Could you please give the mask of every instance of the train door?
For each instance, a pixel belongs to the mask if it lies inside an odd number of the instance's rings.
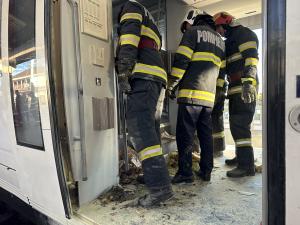
[[[266,107],[265,112],[265,141],[264,145],[267,150],[265,153],[264,198],[264,220],[263,224],[280,224],[293,225],[299,223],[300,207],[299,202],[300,196],[299,192],[300,186],[299,180],[300,160],[299,146],[300,146],[300,77],[299,55],[300,45],[299,35],[300,17],[298,12],[299,4],[298,0],[269,0],[265,2],[265,20],[266,32],[264,36],[267,45],[265,57],[265,69],[267,73],[265,87],[267,99],[265,103]]]
[[[53,31],[52,38],[54,41],[52,51],[52,69],[61,70],[61,83],[56,82],[56,93],[61,92],[61,98],[64,98],[64,108],[61,115],[64,113],[67,126],[68,139],[73,181],[77,189],[78,204],[81,205],[87,203],[95,199],[104,191],[118,183],[118,146],[116,98],[116,93],[113,59],[112,16],[112,2],[108,0],[84,0],[80,1],[76,0],[63,0],[52,3],[53,7],[51,17],[53,20],[51,24]]]
[[[285,90],[286,88],[285,101],[286,124],[285,127],[286,133],[285,137],[286,159],[286,169],[285,173],[286,181],[286,225],[298,224],[300,220],[300,184],[299,180],[300,162],[300,88],[300,54],[299,56],[300,48],[300,28],[299,1],[295,0],[286,0],[286,66],[285,71],[286,77]]]
[[[0,153],[8,172],[0,174],[1,186],[12,192],[9,186],[1,184],[7,183],[14,187],[16,195],[33,207],[46,215],[58,221],[64,221],[70,214],[70,210],[63,172],[61,156],[57,142],[57,133],[54,126],[55,116],[51,107],[54,99],[50,91],[49,69],[47,62],[47,35],[45,15],[45,3],[49,1],[39,0],[7,0],[2,2],[1,29],[1,42],[2,68],[0,80],[0,125],[1,132]]]

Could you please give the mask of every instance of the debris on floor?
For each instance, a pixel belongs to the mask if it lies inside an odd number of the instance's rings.
[[[138,175],[142,173],[142,171],[141,162],[139,161],[137,153],[132,149],[133,148],[128,147],[129,169],[127,172],[125,169],[125,163],[123,163],[120,167],[120,184],[123,185],[134,183],[136,182],[136,177],[137,179]]]
[[[258,165],[260,166],[255,166],[255,171],[258,173],[262,173],[262,165]]]
[[[121,203],[125,201],[132,200],[135,198],[135,194],[136,190],[134,190],[126,188],[126,189],[120,185],[116,186],[113,186],[111,190],[100,196],[98,198],[100,201],[102,206],[105,206],[111,202],[114,202]]]
[[[195,180],[192,184],[173,185],[173,190],[175,194],[173,199],[163,204],[161,207],[152,209],[126,207],[127,204],[137,197],[142,196],[147,192],[145,185],[139,184],[134,178],[141,172],[141,168],[138,168],[131,162],[129,173],[125,173],[121,174],[122,185],[113,188],[108,192],[100,197],[91,204],[81,207],[78,213],[92,219],[97,224],[126,224],[130,225],[141,224],[147,225],[158,224],[170,224],[177,225],[181,224],[202,225],[225,225],[229,224],[234,225],[258,225],[261,221],[262,210],[261,204],[262,194],[261,190],[262,184],[261,173],[254,176],[237,179],[228,179],[225,172],[230,168],[224,164],[225,158],[230,158],[235,155],[235,150],[233,146],[232,150],[226,150],[223,157],[215,158],[215,164],[217,166],[212,174],[212,178],[211,182],[204,182],[195,176]],[[175,174],[178,166],[178,156],[177,152],[171,152],[167,158],[168,168],[171,175]],[[255,150],[260,163],[261,161],[261,150]],[[199,168],[198,160],[193,161],[193,168]]]

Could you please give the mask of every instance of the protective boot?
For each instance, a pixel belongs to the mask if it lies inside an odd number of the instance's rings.
[[[190,183],[194,182],[194,177],[193,175],[189,176],[184,176],[178,173],[176,173],[176,174],[173,178],[171,182],[172,182],[172,184],[186,183]]]
[[[211,179],[211,173],[204,173],[204,172],[200,170],[194,173],[196,173],[196,174],[201,180],[206,181],[210,181]]]
[[[147,194],[137,199],[133,202],[133,206],[137,207],[140,206],[145,208],[149,208],[153,207],[158,206],[162,203],[170,199],[174,196],[171,186],[167,186],[169,187],[161,188],[150,188],[149,190],[149,194]]]
[[[255,168],[247,168],[249,169],[237,167],[229,171],[227,171],[227,175],[228,177],[237,178],[248,176],[255,176]]]
[[[237,157],[232,158],[234,159],[227,159],[225,160],[225,164],[229,166],[236,166],[238,163]]]

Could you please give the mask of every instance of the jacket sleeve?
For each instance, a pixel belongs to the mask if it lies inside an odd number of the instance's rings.
[[[223,88],[226,89],[227,87],[227,82],[225,82],[226,78],[226,56],[224,51],[223,54],[221,58],[221,62],[219,74],[217,80],[217,87]]]
[[[249,30],[248,32],[244,32],[241,36],[239,40],[239,45],[238,47],[241,54],[245,62],[242,79],[241,78],[242,83],[246,82],[255,85],[257,84],[257,67],[259,58],[258,57],[258,41],[257,37],[255,33]]]
[[[127,2],[124,6],[119,16],[119,27],[118,31],[119,35],[119,39],[117,55],[117,59],[126,59],[135,61],[137,59],[138,51],[138,47],[140,40],[141,33],[141,29],[143,18],[144,13],[142,8],[136,4],[129,2]]]
[[[197,42],[197,31],[192,29],[186,31],[183,36],[179,46],[175,54],[173,65],[171,71],[171,73],[169,77],[169,86],[175,87],[180,81],[183,77],[187,68],[188,68],[190,62],[196,46]]]

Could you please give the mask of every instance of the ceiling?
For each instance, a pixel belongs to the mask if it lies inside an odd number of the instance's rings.
[[[231,14],[237,18],[242,18],[258,14],[261,14],[262,8],[262,0],[179,0],[186,3],[187,4],[205,11],[210,14],[214,14],[221,11],[225,11]]]

